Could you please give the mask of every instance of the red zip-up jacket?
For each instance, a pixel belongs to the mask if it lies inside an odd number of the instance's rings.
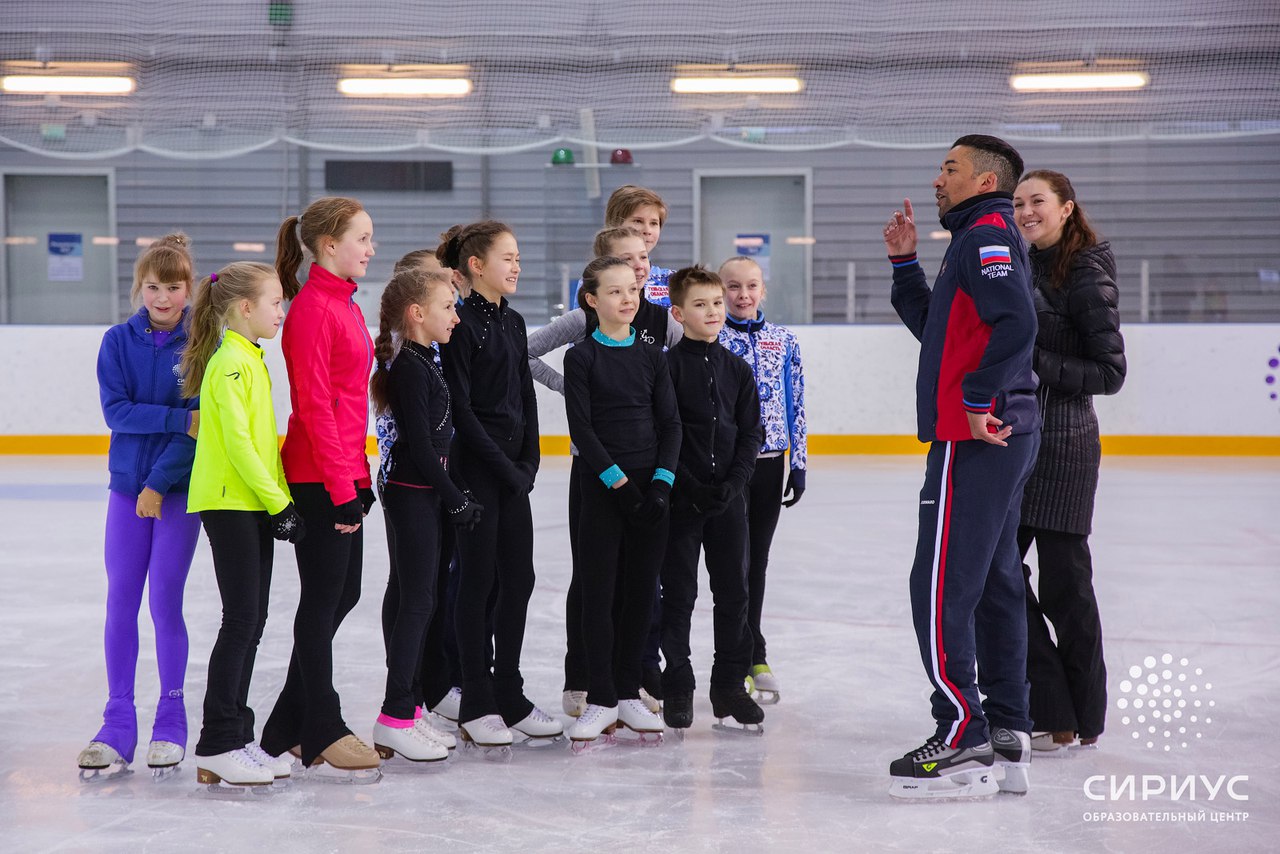
[[[281,455],[288,483],[323,483],[335,507],[356,499],[356,485],[368,487],[371,483],[366,447],[369,405],[368,389],[373,360],[373,344],[360,309],[353,299],[357,284],[312,264],[306,282],[292,302],[283,326],[282,348],[290,384],[291,411]]]

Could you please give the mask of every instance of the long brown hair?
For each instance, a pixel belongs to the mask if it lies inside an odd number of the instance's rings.
[[[440,287],[452,290],[450,270],[428,271],[415,266],[397,271],[383,290],[380,306],[379,331],[374,343],[375,370],[370,382],[370,396],[375,413],[383,413],[389,409],[389,369],[397,348],[397,339],[403,339],[407,307],[415,304],[424,305]]]
[[[1070,201],[1074,203],[1073,210],[1064,222],[1061,236],[1057,244],[1057,253],[1049,269],[1049,281],[1056,290],[1066,284],[1075,256],[1082,250],[1099,243],[1098,236],[1089,223],[1081,204],[1077,199],[1074,188],[1068,178],[1062,173],[1050,170],[1033,170],[1022,176],[1019,183],[1034,179],[1044,180],[1061,204]]]
[[[277,275],[274,267],[260,262],[241,261],[229,264],[210,277],[205,277],[196,287],[193,306],[186,319],[188,342],[181,358],[182,394],[186,399],[198,396],[206,367],[220,343],[228,316],[233,307],[242,300],[256,300],[261,293],[263,284]]]
[[[323,197],[311,203],[301,216],[291,216],[285,219],[278,232],[277,241],[276,270],[281,282],[285,298],[292,300],[301,288],[297,275],[304,260],[304,247],[316,258],[321,238],[340,239],[352,218],[364,209],[359,200],[343,197]]]
[[[156,240],[140,253],[134,267],[134,277],[130,298],[133,305],[140,305],[143,280],[151,276],[159,283],[174,283],[180,281],[186,283],[189,297],[194,280],[194,266],[190,250],[190,240],[184,232],[174,232]]]
[[[471,273],[469,261],[472,257],[483,258],[500,236],[507,234],[515,235],[511,228],[504,223],[492,220],[488,220],[464,225],[455,225],[440,235],[440,244],[436,252],[437,259],[444,267],[459,272],[465,282],[471,283]]]

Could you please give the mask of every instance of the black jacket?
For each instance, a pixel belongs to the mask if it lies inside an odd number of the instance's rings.
[[[704,342],[685,337],[666,353],[683,428],[679,465],[675,486],[675,497],[679,499],[682,489],[695,485],[693,481],[706,485],[730,484],[734,495],[740,494],[752,475],[762,439],[759,397],[754,377],[746,362],[730,353],[717,342]]]
[[[442,365],[453,398],[453,416],[456,432],[453,451],[479,463],[489,477],[508,486],[520,485],[521,478],[515,464],[521,463],[533,474],[541,461],[536,399],[528,361],[526,326],[523,317],[502,298],[500,304],[492,304],[475,291],[458,307],[460,321],[449,342],[441,347]]]
[[[1056,256],[1057,246],[1031,253],[1039,329],[1034,352],[1034,366],[1041,383],[1037,393],[1043,414],[1042,441],[1036,467],[1025,489],[1021,524],[1033,528],[1080,534],[1090,533],[1101,451],[1098,424],[1091,396],[1115,394],[1122,386],[1126,372],[1123,339],[1119,329],[1118,290],[1115,281],[1115,261],[1107,242],[1081,250],[1073,260],[1067,281],[1058,289],[1049,280],[1048,270]]]
[[[397,438],[390,448],[390,462],[387,468],[387,482],[416,486],[428,486],[436,490],[444,507],[449,509],[461,506],[465,500],[447,471],[450,443],[453,433],[451,395],[441,370],[435,365],[432,350],[407,339],[402,345],[389,370],[388,397],[397,428]]]

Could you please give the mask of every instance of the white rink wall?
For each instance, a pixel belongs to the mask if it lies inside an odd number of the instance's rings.
[[[1145,436],[1280,437],[1280,383],[1280,369],[1268,364],[1280,356],[1280,324],[1179,324],[1175,325],[1133,325],[1123,328],[1130,370],[1123,390],[1114,397],[1096,399],[1104,436]],[[919,346],[908,332],[900,326],[795,326],[804,357],[810,435],[832,436],[909,436],[914,434],[914,377]],[[96,357],[105,326],[3,326],[0,333],[0,440],[13,436],[105,436],[95,375]],[[263,342],[273,383],[279,430],[283,434],[289,411],[288,380],[277,340]],[[539,386],[541,432],[546,436],[567,436],[562,398]],[[558,368],[562,352],[547,357]]]

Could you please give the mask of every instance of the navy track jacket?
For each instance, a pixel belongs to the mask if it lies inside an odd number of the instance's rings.
[[[1031,365],[1037,325],[1031,290],[1031,273],[1025,243],[1014,224],[1011,194],[996,192],[969,198],[946,213],[941,222],[953,235],[931,292],[916,255],[890,257],[893,264],[892,304],[906,326],[921,343],[917,380],[917,429],[920,442],[971,440],[966,412],[991,412],[1016,434],[1037,431],[1040,421],[1035,395],[1037,380]]]

